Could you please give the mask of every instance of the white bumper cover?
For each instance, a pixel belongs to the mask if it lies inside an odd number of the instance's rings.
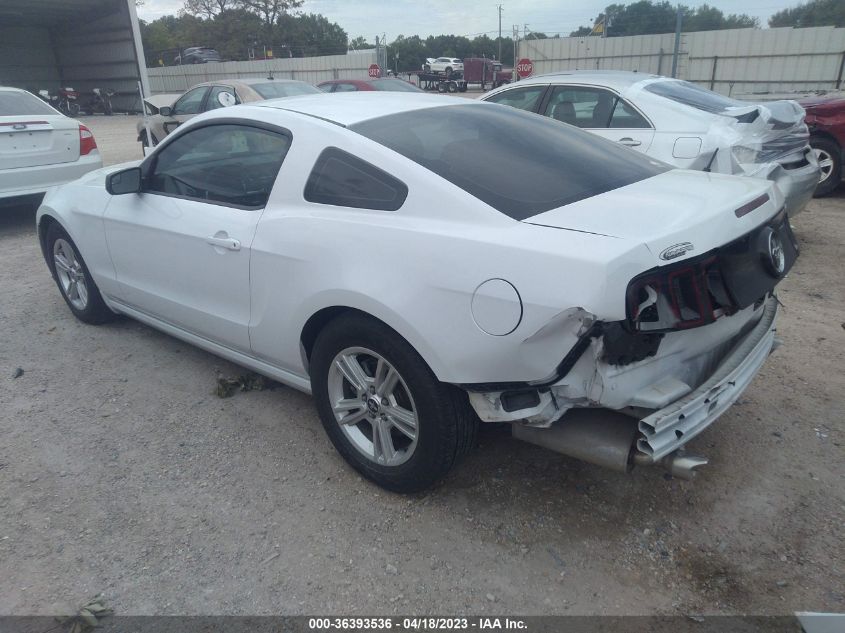
[[[640,420],[638,427],[642,436],[637,442],[637,449],[652,461],[656,461],[678,449],[704,430],[729,408],[745,390],[759,371],[775,344],[775,320],[777,312],[777,298],[771,297],[767,300],[762,317],[752,330],[728,353],[711,376],[695,390],[669,405]]]

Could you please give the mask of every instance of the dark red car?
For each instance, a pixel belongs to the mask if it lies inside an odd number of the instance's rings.
[[[383,91],[414,92],[418,92],[422,91],[418,87],[411,83],[401,79],[391,78],[377,78],[379,79],[362,80],[344,79],[332,80],[319,83],[316,87],[325,92]]]
[[[821,178],[814,195],[818,197],[831,193],[839,184],[844,176],[842,167],[845,148],[845,97],[814,97],[798,101],[806,112],[805,120],[810,132],[810,144],[816,153],[821,171]]]

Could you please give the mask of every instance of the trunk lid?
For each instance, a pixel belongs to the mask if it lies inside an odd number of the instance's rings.
[[[527,218],[524,222],[542,226],[598,234],[645,244],[653,253],[657,264],[693,257],[725,244],[748,232],[776,214],[783,204],[781,193],[767,181],[696,171],[672,170],[648,179]],[[737,212],[747,204],[751,209]]]
[[[74,120],[61,115],[27,114],[0,116],[0,170],[16,169],[76,161],[80,155],[80,141],[79,124]]]

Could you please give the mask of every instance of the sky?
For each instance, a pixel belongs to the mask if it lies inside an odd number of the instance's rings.
[[[579,26],[592,24],[593,19],[608,5],[614,3],[625,3],[625,0],[496,0],[306,0],[300,10],[310,13],[319,13],[341,26],[351,38],[363,35],[371,44],[377,35],[386,36],[389,43],[397,36],[453,34],[472,37],[484,33],[494,37],[498,32],[497,4],[503,4],[502,31],[504,36],[512,35],[513,24],[528,25],[529,30],[565,36]],[[799,4],[801,0],[711,0],[707,3],[720,9],[726,14],[745,13],[760,19],[761,25],[765,27],[770,16],[781,9]],[[144,0],[144,5],[138,9],[139,18],[149,21],[168,14],[175,14],[183,6],[183,0]],[[681,0],[681,5],[698,6],[706,3],[701,0]]]

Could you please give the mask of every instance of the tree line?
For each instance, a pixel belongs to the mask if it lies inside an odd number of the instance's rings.
[[[299,57],[338,54],[375,47],[374,43],[361,36],[350,40],[340,25],[319,14],[297,12],[304,0],[186,0],[180,13],[141,23],[142,38],[149,66],[172,63],[178,51],[190,46],[206,46],[217,49],[225,60],[245,60],[252,56],[263,57],[266,49],[272,50],[274,57]],[[388,66],[401,72],[420,69],[426,58],[442,56],[497,58],[501,50],[501,61],[506,65],[513,65],[513,42],[510,37],[440,35],[427,37],[398,35],[387,47]],[[570,36],[589,36],[596,24],[603,23],[607,37],[674,32],[678,7],[667,1],[641,0],[630,4],[610,4],[596,19],[594,26],[584,26],[571,32]],[[813,0],[774,14],[768,21],[769,27],[845,26],[845,0]],[[759,19],[745,14],[725,14],[715,7],[705,4],[695,8],[681,6],[684,32],[738,28],[759,27]],[[551,36],[541,32],[530,32],[526,38],[544,39]]]

